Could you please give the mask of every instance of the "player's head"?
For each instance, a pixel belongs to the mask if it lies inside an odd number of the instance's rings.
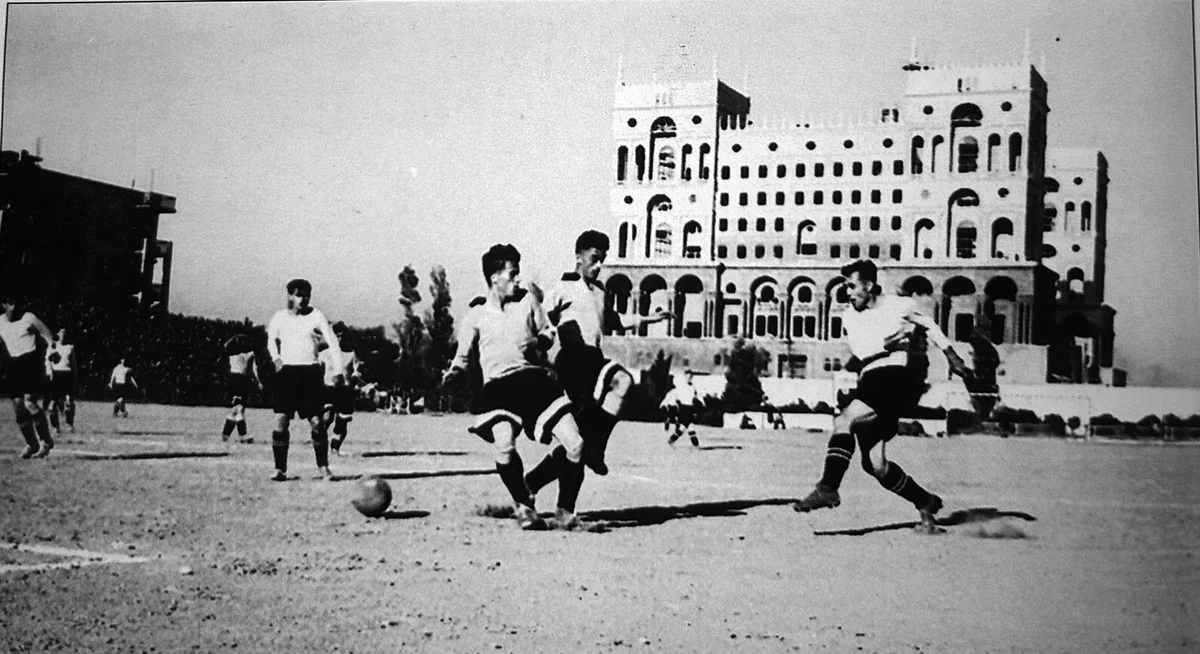
[[[296,278],[288,282],[286,289],[288,296],[287,304],[289,309],[303,309],[307,307],[311,299],[312,289],[312,285],[308,280],[301,278]]]
[[[880,294],[880,289],[877,283],[878,271],[874,262],[868,259],[860,259],[841,267],[840,272],[845,279],[843,283],[853,307],[860,311],[866,308],[874,295]]]
[[[588,230],[580,234],[575,243],[576,263],[576,272],[589,281],[593,281],[598,277],[610,246],[610,241],[607,235],[595,230]]]
[[[482,257],[482,264],[483,274],[490,289],[494,290],[501,299],[507,299],[513,296],[519,288],[520,276],[520,264],[521,256],[518,250],[511,244],[495,244]]]
[[[0,289],[0,312],[7,314],[12,318],[14,313],[19,313],[18,307],[22,304],[20,299],[15,291],[4,289]]]

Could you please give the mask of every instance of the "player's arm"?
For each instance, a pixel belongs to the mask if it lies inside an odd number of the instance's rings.
[[[31,315],[31,325],[37,333],[43,340],[44,346],[47,347],[54,342],[54,335],[46,325],[36,315]]]
[[[944,353],[951,370],[954,374],[965,377],[969,373],[962,358],[954,350],[951,342],[934,320],[913,305],[905,315],[905,319],[914,324],[925,328],[930,342]]]
[[[344,365],[339,341],[326,317],[320,311],[315,311],[319,331],[327,344],[330,351],[328,355],[331,366],[336,370],[335,379],[344,377],[343,373]]]
[[[673,318],[675,315],[665,310],[658,310],[651,314],[646,316],[638,316],[632,320],[630,324],[625,324],[622,318],[614,311],[606,309],[606,321],[610,330],[614,333],[622,333],[638,330],[641,326],[664,321]]]
[[[523,300],[528,307],[527,324],[532,334],[536,339],[538,349],[542,352],[546,352],[553,346],[556,330],[541,302],[537,301],[536,297],[530,294]]]
[[[280,346],[281,334],[281,326],[279,323],[277,312],[270,320],[267,327],[267,348],[273,364],[278,372],[283,365]]]
[[[443,384],[451,383],[463,373],[469,364],[471,352],[475,347],[479,334],[476,324],[476,312],[472,309],[467,312],[460,325],[457,336],[457,346],[455,354],[443,376]]]

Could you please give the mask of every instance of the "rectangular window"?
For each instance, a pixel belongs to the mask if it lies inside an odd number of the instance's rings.
[[[723,232],[728,230],[728,219],[724,218],[720,218],[718,222],[718,229]]]
[[[814,166],[814,176],[819,177],[823,177],[824,173],[824,163],[815,163]]]
[[[766,227],[766,222],[765,218],[756,218],[756,231],[761,232],[765,231]]]
[[[784,229],[784,219],[781,217],[776,217],[774,221],[774,228],[776,232],[782,232]]]
[[[903,193],[902,189],[894,189],[892,193],[892,202],[897,204],[902,203],[903,199]]]
[[[881,226],[881,220],[879,216],[871,216],[869,222],[871,231],[878,231]]]
[[[795,175],[797,178],[801,178],[805,177],[806,171],[806,165],[803,163],[797,163],[795,167]]]
[[[727,335],[734,336],[740,335],[738,331],[739,321],[739,317],[735,315],[729,315],[727,322]]]
[[[862,162],[856,161],[852,165],[852,174],[855,176],[861,176],[863,173],[863,167]]]
[[[740,166],[740,177],[743,179],[747,179],[750,177],[750,173],[749,166]]]
[[[804,205],[804,192],[802,191],[795,192],[794,201],[797,206]]]
[[[727,257],[728,251],[727,246],[723,245],[719,245],[717,248],[717,258],[723,259]]]
[[[764,245],[755,245],[755,258],[759,259],[764,258],[766,251]]]
[[[860,257],[861,253],[860,246],[857,244],[853,244],[849,246],[848,254],[849,258],[856,259]]]
[[[842,202],[842,191],[838,190],[832,191],[832,200],[834,204],[840,205]]]
[[[730,179],[730,175],[731,173],[730,168],[727,164],[721,167],[721,179],[726,180]]]
[[[736,249],[737,259],[745,259],[747,254],[746,246],[742,245],[738,245]]]
[[[839,244],[832,244],[830,247],[830,256],[832,259],[836,259],[840,258],[841,254],[841,248]]]
[[[782,245],[773,245],[773,251],[774,257],[778,259],[783,259],[784,249]]]
[[[861,204],[861,190],[853,190],[851,193],[851,204]]]
[[[823,204],[823,191],[813,191],[813,204],[819,205]]]
[[[748,193],[742,191],[739,195],[739,206],[748,206]]]
[[[879,204],[881,201],[881,191],[877,189],[871,191],[871,202],[874,204]]]
[[[767,196],[766,192],[759,191],[756,196],[758,206],[765,206],[767,203]]]
[[[892,217],[891,222],[891,229],[896,230],[900,230],[902,226],[902,220],[900,216],[897,215]]]
[[[744,218],[740,218],[738,221],[738,232],[745,232],[748,227],[748,221]]]
[[[831,228],[834,231],[840,231],[842,228],[842,218],[839,216],[832,217]]]
[[[782,191],[777,191],[775,195],[775,205],[781,206],[785,204],[786,200],[786,194]]]
[[[766,316],[759,315],[755,317],[755,336],[765,336],[766,332]]]
[[[770,335],[774,336],[778,336],[779,324],[779,320],[778,316],[772,315],[767,318],[767,331]]]
[[[901,256],[901,246],[898,244],[892,244],[889,248],[889,252],[891,260],[900,260]]]
[[[830,339],[837,339],[842,337],[842,320],[840,316],[833,316],[830,320],[830,333],[829,335]]]
[[[759,165],[758,170],[758,174],[759,178],[768,178],[768,166],[764,164],[765,165]]]
[[[852,216],[850,219],[850,228],[852,231],[856,231],[860,230],[861,226],[861,218],[858,216]]]
[[[839,162],[835,162],[833,165],[833,175],[836,177],[842,177],[844,169],[843,163]]]
[[[783,164],[779,164],[777,167],[777,177],[781,179],[786,177],[787,171],[787,166]]]
[[[720,206],[728,206],[729,200],[729,194],[726,192],[722,192],[720,195]]]
[[[882,173],[882,162],[877,160],[872,162],[872,175],[877,176]]]
[[[904,175],[904,166],[903,161],[899,159],[894,161],[893,168],[893,175]]]
[[[871,244],[868,249],[868,257],[874,259],[879,258],[880,254],[880,249],[879,245]]]

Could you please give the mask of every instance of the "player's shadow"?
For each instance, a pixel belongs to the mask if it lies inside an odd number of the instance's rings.
[[[188,435],[189,432],[185,431],[173,431],[169,430],[153,431],[132,431],[119,430],[119,431],[112,432],[112,435],[123,436],[171,436]]]
[[[458,476],[476,476],[497,474],[495,468],[489,469],[470,469],[427,471],[401,471],[334,475],[331,481],[351,481],[369,478],[377,478],[387,480],[409,479],[435,477]]]
[[[693,448],[701,451],[724,450],[740,450],[744,448],[739,445],[704,445]]]
[[[760,499],[701,502],[673,506],[655,505],[623,508],[619,509],[604,509],[582,512],[577,517],[586,522],[593,523],[597,527],[591,531],[607,531],[613,529],[659,525],[672,520],[714,517],[732,517],[744,515],[747,509],[760,506],[779,505],[787,505],[796,502],[799,498],[766,498]]]
[[[975,523],[982,523],[1001,518],[1016,518],[1028,521],[1036,521],[1036,517],[1020,511],[1004,511],[991,507],[978,507],[958,510],[936,519],[935,524],[940,527],[947,527]],[[866,527],[834,530],[814,531],[814,535],[822,536],[827,535],[862,535],[890,530],[911,529],[919,525],[919,521],[906,521]]]
[[[361,453],[360,456],[366,458],[394,457],[415,456],[465,456],[469,452],[459,451],[414,451],[392,450],[390,451],[366,451]]]
[[[379,516],[383,520],[392,520],[420,518],[427,517],[431,515],[429,511],[417,510],[388,510]]]

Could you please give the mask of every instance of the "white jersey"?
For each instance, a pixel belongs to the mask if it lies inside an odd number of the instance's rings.
[[[228,358],[230,373],[238,375],[250,375],[254,373],[255,359],[253,352],[243,352],[236,354],[230,354]]]
[[[344,351],[340,352],[340,362],[335,360],[334,353],[330,353],[333,348],[328,348],[319,352],[319,357],[324,369],[324,383],[328,386],[334,386],[336,376],[340,374],[348,382],[351,376],[355,373],[358,363],[356,353],[352,350],[348,352]]]
[[[567,273],[550,290],[544,300],[545,310],[552,321],[560,330],[560,336],[564,333],[563,326],[573,322],[577,325],[578,335],[583,344],[599,348],[604,332],[606,312],[605,307],[605,289],[600,283],[590,284],[577,273]]]
[[[277,311],[267,325],[268,349],[272,358],[281,360],[284,366],[299,366],[319,364],[318,353],[319,343],[324,342],[333,353],[331,355],[339,366],[341,355],[338,341],[324,315],[316,309],[310,308],[307,312],[294,314],[285,309]]]
[[[885,340],[901,331],[909,331],[918,326],[926,328],[929,340],[942,350],[952,345],[933,320],[920,311],[917,303],[913,298],[890,295],[877,297],[873,306],[857,312],[852,308],[842,314],[843,329],[853,355],[862,361],[885,352]],[[907,362],[907,354],[903,349],[890,353],[867,364],[861,372],[884,366],[904,366]]]
[[[543,353],[539,346],[539,339],[553,339],[553,329],[541,304],[529,292],[522,297],[506,303],[502,307],[489,299],[470,308],[464,316],[458,334],[458,347],[452,366],[459,369],[466,369],[472,349],[476,347],[484,383],[522,369],[544,365],[545,361]]]
[[[74,345],[57,342],[52,343],[47,353],[47,361],[51,372],[63,373],[72,372],[74,364]]]
[[[114,367],[110,376],[110,384],[115,386],[129,383],[132,371],[131,368],[123,364],[119,364]]]
[[[48,328],[32,312],[25,312],[15,321],[9,319],[6,314],[0,314],[0,336],[10,356],[14,358],[33,352],[38,349],[38,339],[39,335],[48,343],[53,340]]]

